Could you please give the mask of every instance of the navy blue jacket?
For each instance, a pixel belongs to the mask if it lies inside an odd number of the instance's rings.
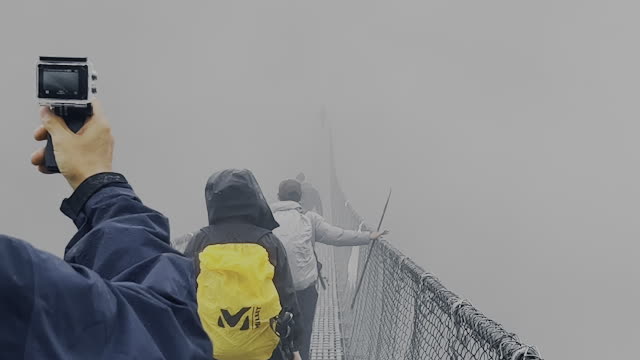
[[[72,219],[78,228],[78,232],[66,248],[64,260],[35,248],[23,241],[0,235],[0,359],[143,359],[147,360],[158,359],[212,359],[212,346],[201,326],[197,311],[193,263],[169,247],[169,223],[163,215],[142,204],[120,174],[108,173],[94,176],[83,183],[70,198],[63,202],[62,211]]]

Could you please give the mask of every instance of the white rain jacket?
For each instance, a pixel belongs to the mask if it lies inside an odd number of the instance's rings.
[[[296,291],[303,290],[315,283],[318,278],[317,261],[314,251],[315,242],[336,246],[355,246],[366,245],[370,243],[370,232],[359,232],[347,230],[331,225],[319,214],[310,211],[305,213],[300,204],[293,201],[281,201],[271,205],[274,217],[281,227],[272,230],[283,244],[287,253]]]

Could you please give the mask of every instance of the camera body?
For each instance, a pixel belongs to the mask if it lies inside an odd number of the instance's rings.
[[[87,107],[94,98],[97,91],[96,83],[97,77],[92,64],[87,58],[57,57],[40,57],[37,66],[37,97],[40,105],[55,107]]]
[[[81,129],[88,118],[93,115],[93,108],[91,103],[95,97],[97,76],[91,63],[87,58],[57,57],[40,57],[37,66],[36,76],[37,82],[37,95],[38,103],[42,106],[47,106],[57,115],[63,118],[70,131],[77,132]],[[44,166],[48,171],[53,173],[60,172],[54,154],[53,143],[49,135],[44,155]]]

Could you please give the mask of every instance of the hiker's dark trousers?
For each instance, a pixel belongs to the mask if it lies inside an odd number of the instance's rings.
[[[312,331],[318,297],[318,293],[316,289],[316,282],[306,289],[296,292],[297,299],[300,307],[302,317],[304,332],[302,338],[302,344],[299,345],[299,348],[302,360],[310,360],[310,348]]]

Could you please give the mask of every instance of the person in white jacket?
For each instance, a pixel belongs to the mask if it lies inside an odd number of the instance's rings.
[[[347,230],[331,225],[320,215],[311,211],[305,212],[300,204],[302,189],[300,182],[296,180],[284,180],[279,187],[278,197],[280,201],[271,205],[274,217],[281,226],[272,231],[283,244],[286,250],[292,275],[297,297],[305,327],[300,346],[300,353],[303,360],[309,360],[309,354],[312,330],[318,296],[317,285],[319,274],[319,267],[315,252],[315,243],[319,242],[324,244],[336,246],[355,246],[366,245],[388,232],[359,232]]]

